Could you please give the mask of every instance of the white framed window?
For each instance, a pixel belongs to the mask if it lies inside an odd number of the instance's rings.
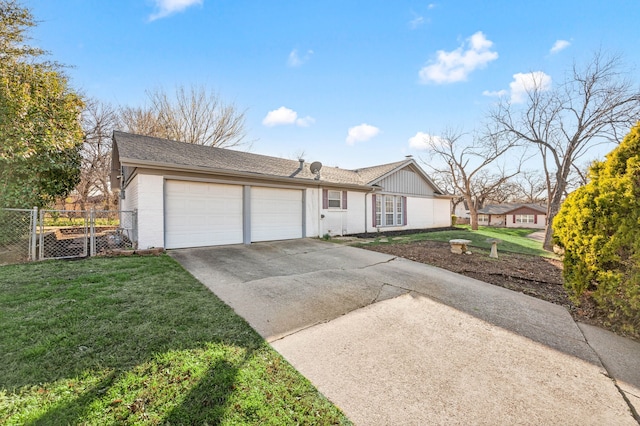
[[[328,193],[328,208],[331,209],[341,209],[342,207],[342,191],[335,191],[329,190]]]
[[[535,223],[535,215],[529,214],[527,215],[515,215],[515,222],[518,223],[524,223],[531,224]]]
[[[404,225],[406,197],[389,195],[376,195],[375,208],[375,222],[377,227],[394,226],[400,226]]]
[[[478,217],[478,222],[481,223],[488,223],[489,221],[489,215],[483,214],[479,214]]]
[[[327,209],[334,210],[347,210],[347,205],[348,191],[336,190],[331,190],[326,188],[322,190],[322,209],[327,210]]]

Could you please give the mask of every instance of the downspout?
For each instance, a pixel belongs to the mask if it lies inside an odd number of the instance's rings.
[[[318,185],[318,206],[317,210],[318,214],[318,237],[322,239],[322,189],[320,185]]]
[[[365,213],[364,217],[365,225],[364,230],[365,228],[365,234],[368,233],[368,224],[369,222],[367,218],[367,213],[366,215],[368,203],[367,196],[369,194],[373,194],[376,189],[373,185],[369,193],[365,193],[364,206],[364,213]],[[372,215],[375,215],[375,213],[372,208]]]

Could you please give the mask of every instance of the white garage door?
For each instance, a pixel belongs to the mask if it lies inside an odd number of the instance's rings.
[[[264,241],[302,238],[302,190],[297,190],[251,187],[251,241]]]
[[[242,199],[242,185],[233,185],[167,180],[165,184],[165,248],[180,248],[243,243]]]

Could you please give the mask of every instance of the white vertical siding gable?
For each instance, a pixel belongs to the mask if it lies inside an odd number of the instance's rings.
[[[377,184],[384,188],[385,192],[411,195],[426,196],[434,196],[434,188],[420,175],[408,167],[406,167],[380,180]]]

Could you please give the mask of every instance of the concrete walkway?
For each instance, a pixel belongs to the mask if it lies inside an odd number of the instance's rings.
[[[279,352],[358,425],[405,424],[617,424],[637,425],[631,404],[640,409],[640,344],[593,327],[577,325],[562,307],[437,268],[382,254],[314,240],[297,240],[284,242],[170,251],[172,256],[251,324]]]
[[[545,231],[543,230],[539,231],[537,231],[530,233],[532,234],[527,235],[527,237],[540,242],[544,242],[545,236]]]

